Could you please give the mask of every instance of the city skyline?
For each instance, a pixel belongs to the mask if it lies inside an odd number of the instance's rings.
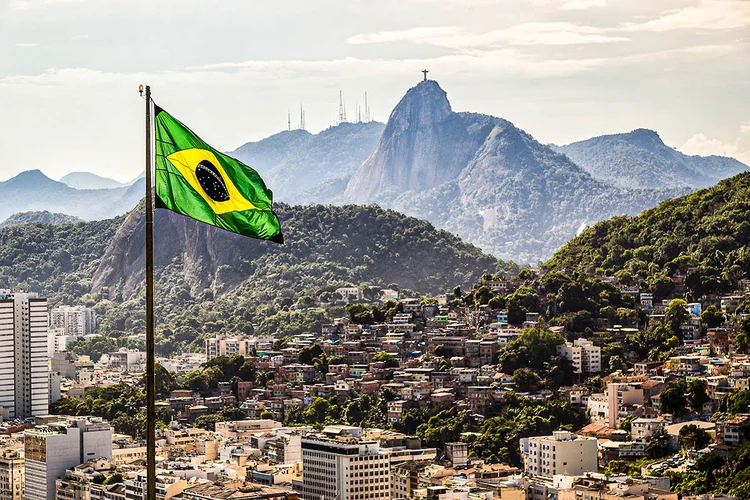
[[[357,103],[362,106],[366,90],[375,119],[383,122],[406,90],[420,81],[425,67],[447,92],[453,108],[505,117],[543,142],[560,144],[643,127],[658,131],[666,143],[690,154],[723,154],[750,162],[750,104],[740,99],[750,73],[747,64],[750,3],[739,0],[671,0],[657,3],[596,0],[503,0],[376,2],[257,3],[227,2],[216,8],[197,2],[116,3],[79,0],[19,0],[0,3],[0,88],[0,103],[6,115],[0,143],[7,155],[0,176],[1,180],[36,167],[55,179],[73,171],[89,171],[125,182],[142,171],[143,109],[136,90],[139,83],[151,84],[155,100],[221,149],[230,150],[288,128],[288,112],[304,104],[307,129],[314,133],[337,122],[339,90],[343,91],[352,122]],[[198,17],[202,25],[189,26]]]

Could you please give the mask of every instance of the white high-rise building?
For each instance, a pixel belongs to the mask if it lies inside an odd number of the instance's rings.
[[[572,363],[575,373],[598,373],[602,371],[601,362],[601,348],[593,344],[592,342],[585,339],[577,339],[572,343],[568,342],[557,346],[557,351],[558,355],[569,359]]]
[[[386,450],[382,450],[377,442],[361,439],[361,428],[344,426],[330,426],[325,429],[321,435],[303,437],[301,441],[303,469],[303,479],[301,483],[293,482],[294,486],[299,491],[301,500],[390,500],[390,453]]]
[[[48,329],[47,314],[47,298],[39,298],[37,294],[26,294],[14,293],[15,323],[15,418],[25,418],[48,413],[49,388],[47,348],[47,333]]]
[[[108,422],[100,418],[88,417],[72,417],[66,420],[52,424],[40,426],[25,431],[25,456],[24,460],[25,474],[24,500],[44,500],[56,498],[56,479],[65,474],[66,470],[93,459],[102,458],[112,460],[112,430]]]
[[[520,439],[520,449],[524,464],[524,469],[526,473],[550,478],[558,474],[573,475],[582,475],[588,472],[598,472],[598,450],[596,438],[580,436],[566,431],[555,431],[552,436],[539,436]]]
[[[82,336],[90,334],[96,329],[97,321],[96,313],[93,309],[81,305],[77,306],[61,306],[51,310],[49,323],[52,328],[59,328],[63,329],[66,335],[77,336]]]
[[[47,355],[48,332],[47,313],[47,300],[32,293],[12,293],[7,290],[0,290],[0,405],[10,418],[25,418],[48,413],[49,385]]]
[[[8,298],[5,290],[0,290],[0,406],[9,417],[15,417],[15,345],[14,302],[13,298]]]

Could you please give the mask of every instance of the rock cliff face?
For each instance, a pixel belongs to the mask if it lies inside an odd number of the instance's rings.
[[[732,158],[716,156],[703,157],[686,155],[666,145],[655,130],[637,129],[628,133],[601,136],[554,148],[566,155],[598,180],[611,185],[626,188],[665,188],[682,187],[697,188],[710,186],[725,178],[747,170],[747,166]]]
[[[349,182],[345,195],[347,200],[360,203],[381,200],[391,195],[411,191],[425,191],[457,178],[493,126],[493,118],[479,115],[453,113],[446,94],[435,81],[426,80],[408,91],[393,111],[375,150],[365,161]]]
[[[250,269],[242,264],[242,242],[247,243],[249,239],[208,226],[165,210],[156,210],[155,215],[155,254],[157,267],[163,267],[175,262],[179,263],[180,272],[189,283],[198,288],[209,288],[226,287],[230,289],[246,279]],[[145,278],[145,207],[142,201],[127,217],[109,245],[92,279],[92,290],[97,293],[104,287],[119,287],[124,297],[130,296],[142,288]],[[219,267],[234,264],[232,271]]]
[[[685,190],[625,190],[609,186],[599,181],[564,155],[542,144],[506,120],[480,114],[452,112],[445,93],[435,81],[425,81],[408,91],[392,113],[377,147],[352,178],[345,193],[346,200],[357,203],[377,203],[432,222],[437,226],[453,232],[502,258],[533,262],[546,258],[584,226],[623,213],[637,213],[666,197],[682,194]]]

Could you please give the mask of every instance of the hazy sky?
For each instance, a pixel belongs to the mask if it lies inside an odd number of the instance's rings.
[[[0,166],[0,181],[24,170],[38,168],[56,179],[71,171],[85,170],[122,180],[133,178],[143,169],[143,102],[137,95],[138,83],[150,83],[156,100],[218,149],[229,150],[287,128],[287,110],[297,123],[300,103],[304,103],[308,130],[316,132],[333,124],[337,118],[339,89],[343,90],[350,120],[366,90],[376,118],[383,122],[406,90],[420,81],[425,66],[447,92],[454,110],[483,112],[507,118],[543,142],[561,143],[643,127],[656,129],[667,144],[693,154],[728,154],[750,163],[750,0],[135,0],[0,0],[0,148],[5,156]]]

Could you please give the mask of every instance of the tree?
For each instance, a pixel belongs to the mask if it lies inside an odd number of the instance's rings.
[[[314,344],[307,347],[302,348],[299,353],[298,358],[299,362],[306,365],[314,365],[314,359],[320,356],[324,352],[319,344]]]
[[[105,486],[118,483],[123,483],[127,478],[123,473],[119,472],[115,472],[108,477],[101,483]]]
[[[647,444],[643,455],[648,459],[657,459],[665,457],[669,454],[669,437],[663,430],[662,432],[655,434]]]
[[[483,285],[476,290],[475,295],[475,303],[479,305],[486,305],[494,295],[487,286]]]
[[[508,311],[508,321],[512,324],[521,324],[525,319],[527,312],[537,312],[540,299],[535,289],[525,286],[521,286],[512,294],[507,297],[506,304]]]
[[[692,379],[687,385],[690,392],[689,401],[689,405],[692,410],[696,412],[702,412],[703,405],[710,400],[710,398],[706,390],[706,384],[705,380],[699,379]]]
[[[274,417],[273,413],[271,411],[265,410],[259,414],[260,419],[268,420],[272,420]]]
[[[632,415],[629,415],[622,420],[619,425],[619,429],[624,430],[630,435],[631,434],[632,422],[636,417]]]
[[[540,380],[539,376],[533,371],[527,368],[518,368],[513,373],[512,377],[520,392],[530,392],[538,387]]]
[[[725,464],[725,460],[718,454],[714,452],[702,454],[696,461],[696,469],[702,472],[706,472],[710,470],[718,470]]]
[[[668,413],[676,415],[680,415],[684,413],[687,406],[686,389],[684,382],[678,383],[670,382],[666,388],[659,394],[660,404],[660,409],[662,413]]]
[[[705,448],[711,441],[710,435],[703,429],[693,424],[683,426],[680,430],[678,436],[680,444],[683,448],[688,449],[699,450]]]
[[[719,308],[713,305],[710,305],[702,312],[701,317],[702,322],[707,325],[708,328],[716,328],[722,325],[725,321],[725,317]]]
[[[669,329],[673,335],[680,335],[681,331],[681,327],[689,318],[689,314],[687,310],[687,301],[680,299],[673,299],[665,309],[665,324]]]
[[[400,364],[398,358],[391,354],[386,352],[380,352],[374,356],[373,355],[372,362],[384,362],[387,368],[397,368]]]

